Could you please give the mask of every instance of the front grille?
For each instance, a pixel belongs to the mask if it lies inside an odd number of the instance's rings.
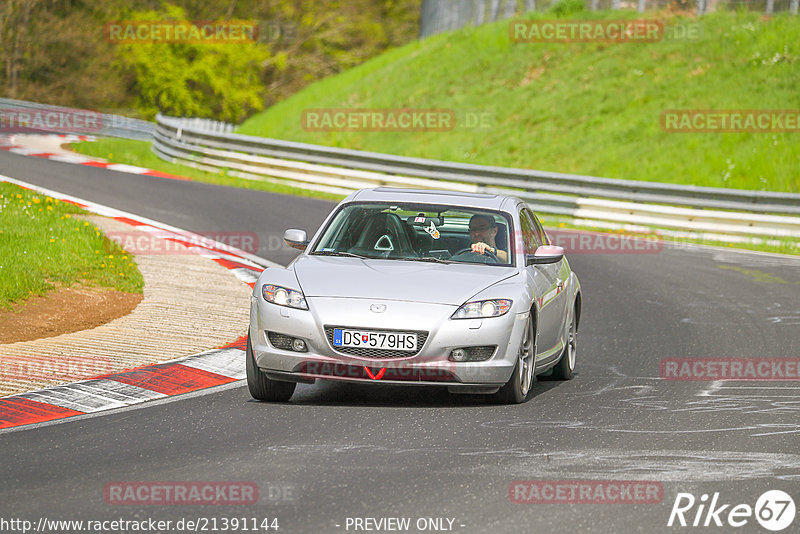
[[[429,332],[425,331],[405,330],[375,329],[365,329],[356,327],[336,326],[325,326],[325,331],[330,347],[334,350],[341,353],[361,358],[376,359],[399,358],[409,358],[415,356],[419,352],[426,342]],[[364,332],[378,331],[382,332],[417,333],[417,351],[408,351],[381,349],[354,347],[337,347],[333,346],[334,330],[337,328],[342,328],[356,330]]]

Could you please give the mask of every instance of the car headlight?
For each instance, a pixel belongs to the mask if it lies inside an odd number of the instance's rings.
[[[279,286],[265,284],[262,289],[262,294],[265,300],[274,304],[282,306],[307,310],[308,308],[305,298],[302,292],[297,291]]]
[[[507,299],[494,299],[492,300],[485,300],[468,302],[463,305],[452,315],[452,319],[470,319],[494,317],[501,316],[507,313],[511,309],[512,301]]]

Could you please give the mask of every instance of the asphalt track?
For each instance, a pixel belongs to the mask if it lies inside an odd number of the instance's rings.
[[[124,410],[0,434],[0,519],[83,519],[278,518],[281,532],[346,532],[347,518],[409,517],[413,533],[417,518],[451,518],[453,532],[636,532],[691,531],[695,528],[666,527],[677,493],[720,493],[719,503],[754,505],[763,491],[783,489],[800,505],[800,382],[699,382],[658,380],[662,358],[798,358],[800,350],[800,260],[722,250],[666,248],[657,254],[579,254],[569,260],[581,279],[584,295],[576,378],[569,382],[538,382],[531,400],[522,406],[493,406],[480,397],[451,395],[434,388],[396,388],[328,382],[299,387],[289,405],[253,403],[242,384]],[[260,239],[259,255],[285,264],[294,253],[277,245],[285,227],[317,229],[333,203],[102,170],[0,152],[0,173],[196,232],[258,232]],[[260,486],[260,503],[247,506],[111,506],[104,501],[104,485],[121,481],[252,481]],[[509,500],[509,484],[516,480],[586,480],[660,481],[664,499],[658,504],[516,504]],[[706,532],[767,532],[751,517],[743,528],[707,526]],[[798,530],[800,516],[786,532]],[[685,517],[693,521],[697,505]]]

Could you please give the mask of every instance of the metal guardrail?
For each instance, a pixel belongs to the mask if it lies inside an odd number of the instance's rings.
[[[740,190],[614,179],[530,170],[457,163],[306,144],[230,133],[232,126],[159,115],[153,139],[153,151],[163,159],[214,172],[224,171],[231,175],[254,179],[278,181],[305,188],[344,193],[360,188],[378,185],[446,189],[461,191],[510,193],[525,199],[539,212],[589,219],[731,234],[786,236],[800,236],[800,194]]]
[[[462,28],[469,25],[476,26],[521,15],[531,11],[547,11],[557,4],[558,0],[423,0],[420,19],[420,37],[424,38],[446,31]],[[584,0],[585,9],[593,11],[600,9],[607,10],[634,9],[643,14],[647,9],[662,10],[679,8],[688,12],[692,11],[698,16],[714,11],[747,9],[753,11],[762,11],[768,15],[779,12],[788,12],[796,16],[800,4],[799,0],[718,0],[687,0],[680,2],[668,0]]]
[[[20,120],[21,110],[30,110],[31,115],[25,119],[27,123],[33,125],[38,120],[45,123],[38,133],[70,134],[105,136],[151,141],[155,127],[155,123],[113,114],[103,114],[95,111],[61,107],[19,100],[0,98],[0,114],[4,115],[4,119]],[[88,125],[73,119],[83,115],[93,118]],[[6,127],[0,127],[0,134],[5,133]],[[13,117],[5,117],[8,112],[13,112]],[[14,133],[14,123],[9,130]]]
[[[199,118],[170,118],[178,123],[173,122],[173,124],[178,124],[180,129],[189,128],[187,129],[202,131],[208,133],[231,133],[235,127],[235,125],[221,121],[211,119]]]

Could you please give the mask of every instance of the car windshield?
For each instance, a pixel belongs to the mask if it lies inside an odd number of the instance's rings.
[[[352,256],[374,259],[424,261],[447,263],[473,263],[491,265],[512,265],[514,260],[509,245],[513,240],[511,220],[507,213],[469,208],[460,206],[375,203],[348,204],[340,209],[329,223],[310,254]]]

